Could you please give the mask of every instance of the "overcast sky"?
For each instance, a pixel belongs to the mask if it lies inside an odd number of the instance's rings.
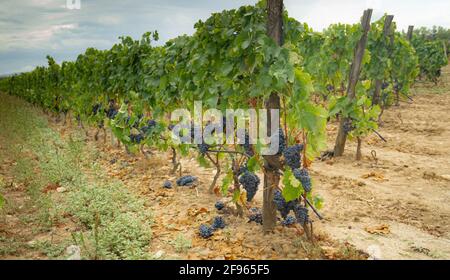
[[[240,6],[246,4],[254,4],[258,0],[165,0],[161,1],[147,0],[81,0],[81,9],[67,9],[66,0],[0,0],[0,75],[4,74],[32,70],[35,66],[45,64],[45,56],[50,53],[59,63],[63,60],[73,60],[88,47],[95,47],[101,49],[110,48],[122,34],[138,38],[146,31],[158,30],[162,42],[182,34],[193,34],[193,24],[200,19],[206,19],[211,13]],[[285,5],[290,15],[300,21],[309,23],[315,30],[321,30],[334,22],[354,23],[358,21],[364,9],[370,7],[374,9],[373,19],[377,19],[385,12],[395,15],[395,20],[400,29],[406,29],[408,25],[427,26],[439,25],[450,29],[450,0],[338,0],[285,0]]]

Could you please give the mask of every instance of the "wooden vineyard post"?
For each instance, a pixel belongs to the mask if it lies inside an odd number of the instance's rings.
[[[444,54],[447,59],[448,57],[447,46],[445,41],[442,41],[443,45]]]
[[[377,79],[375,82],[375,88],[372,100],[372,105],[378,105],[380,102],[380,96],[383,80]],[[391,26],[394,16],[392,15],[387,15],[385,19],[383,31],[383,36],[385,37],[389,37],[391,32]]]
[[[395,100],[395,106],[400,106],[400,94],[399,92],[400,88],[398,88],[398,84],[397,86],[394,86]],[[406,36],[407,41],[411,43],[412,38],[413,34],[414,27],[415,26],[412,25],[408,26],[408,30]]]
[[[278,187],[280,179],[279,171],[280,165],[280,155],[272,155],[270,156],[264,156],[265,161],[264,168],[264,179],[263,202],[263,229],[265,233],[272,232],[276,224],[276,208],[273,200],[274,190]],[[278,45],[282,45],[283,41],[283,20],[282,16],[283,8],[283,0],[267,0],[267,11],[268,15],[267,28],[267,35],[272,38]],[[278,131],[271,131],[271,109],[280,109],[280,99],[277,93],[273,92],[266,102],[266,109],[268,110],[267,123],[267,130],[269,135],[273,135],[274,133],[278,133]]]
[[[412,25],[408,26],[408,30],[407,32],[406,39],[410,42],[411,42],[413,34],[414,27],[415,26]]]
[[[350,75],[347,90],[347,97],[351,100],[355,99],[356,91],[356,86],[358,82],[362,66],[362,62],[364,55],[368,38],[368,33],[370,29],[370,25],[372,13],[373,9],[369,9],[364,12],[361,23],[361,26],[363,30],[363,33],[356,47],[353,60],[350,71]],[[334,151],[334,156],[342,156],[344,152],[347,137],[347,133],[344,128],[344,124],[349,120],[346,118],[341,118],[340,121],[339,129],[335,144]]]

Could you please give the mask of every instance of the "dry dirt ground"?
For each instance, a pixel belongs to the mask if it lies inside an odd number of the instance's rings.
[[[391,107],[383,116],[383,124],[379,131],[387,140],[387,144],[375,135],[368,137],[363,145],[364,159],[360,162],[354,161],[356,147],[355,143],[349,143],[344,157],[323,162],[315,162],[313,166],[316,192],[323,196],[325,202],[323,212],[327,219],[319,226],[334,238],[347,241],[363,251],[372,245],[379,246],[381,257],[387,259],[415,259],[450,258],[450,113],[450,66],[443,70],[443,79],[438,85],[422,83],[418,83],[414,89],[413,103],[401,103],[401,107]],[[333,139],[336,132],[336,127],[330,127],[329,139]],[[385,229],[376,234],[372,234],[367,231],[374,228]]]
[[[162,189],[164,180],[176,181],[177,176],[170,175],[170,154],[154,151],[147,160],[141,155],[134,157],[126,155],[123,149],[112,145],[110,138],[105,142],[92,140],[93,130],[85,145],[99,153],[97,161],[107,174],[120,180],[132,191],[145,199],[153,214],[152,239],[149,249],[156,258],[175,259],[350,259],[368,258],[366,252],[383,259],[450,259],[450,126],[450,114],[450,66],[443,71],[444,77],[438,85],[419,82],[414,89],[413,102],[403,102],[400,107],[392,107],[383,114],[383,124],[379,131],[388,141],[383,143],[375,134],[368,137],[363,142],[363,160],[355,163],[354,156],[356,145],[349,140],[345,155],[341,158],[314,162],[312,168],[314,192],[324,198],[324,206],[321,211],[326,219],[314,222],[316,242],[312,245],[297,228],[288,228],[278,225],[275,234],[267,235],[262,234],[261,226],[230,214],[224,214],[227,224],[226,229],[216,232],[210,240],[198,238],[197,231],[200,224],[209,222],[218,214],[213,205],[217,200],[230,201],[232,198],[221,198],[207,192],[215,170],[199,167],[194,157],[182,159],[183,173],[198,176],[200,184],[194,189],[186,188]],[[15,238],[28,243],[35,238],[20,217],[26,197],[21,190],[4,194],[9,199],[18,201],[20,211],[9,217],[8,224],[3,229],[15,234]],[[51,122],[52,128],[60,132],[63,138],[71,134],[77,127],[67,127]],[[46,258],[41,254],[35,254],[26,249],[18,258]],[[335,125],[331,124],[329,128],[329,146],[331,149],[336,131]],[[261,189],[251,206],[262,207]],[[78,230],[76,225],[68,225],[66,231]],[[59,239],[69,234],[56,231]],[[190,246],[180,246],[187,240]],[[3,173],[8,174],[5,166]]]

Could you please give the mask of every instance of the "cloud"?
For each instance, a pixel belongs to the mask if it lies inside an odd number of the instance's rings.
[[[109,26],[110,25],[117,25],[121,23],[122,22],[122,18],[120,16],[116,15],[103,15],[98,17],[97,22],[100,24]]]
[[[194,30],[193,26],[200,19],[205,20],[212,13],[249,4],[255,4],[258,0],[231,0],[227,1],[205,0],[168,0],[164,1],[148,0],[81,0],[81,10],[70,10],[65,7],[67,0],[0,0],[0,74],[18,71],[46,63],[45,56],[50,53],[59,63],[63,60],[73,60],[88,47],[103,49],[109,48],[117,41],[119,36],[126,35],[138,39],[146,31],[158,30],[160,37],[160,44],[174,37],[184,34],[192,34]],[[399,28],[405,28],[411,24],[418,26],[440,25],[450,28],[450,1],[446,0],[398,0],[394,1],[380,0],[284,0],[286,8],[291,16],[302,22],[306,22],[316,30],[320,30],[335,22],[353,23],[358,22],[363,10],[369,7],[374,8],[374,20],[387,12],[394,14]]]

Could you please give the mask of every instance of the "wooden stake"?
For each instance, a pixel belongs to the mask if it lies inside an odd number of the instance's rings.
[[[406,37],[407,40],[410,41],[412,40],[414,27],[415,26],[411,25],[408,28],[408,29]]]
[[[349,81],[347,89],[347,95],[350,100],[354,100],[356,93],[356,86],[358,82],[362,66],[362,62],[364,55],[368,38],[368,33],[370,29],[371,16],[372,16],[373,9],[369,9],[364,12],[361,22],[361,26],[363,30],[363,33],[355,49],[354,58],[351,66],[350,73]],[[347,137],[347,133],[344,128],[344,123],[346,122],[346,118],[340,118],[340,124],[339,129],[335,144],[334,152],[334,156],[342,156],[344,152]]]

